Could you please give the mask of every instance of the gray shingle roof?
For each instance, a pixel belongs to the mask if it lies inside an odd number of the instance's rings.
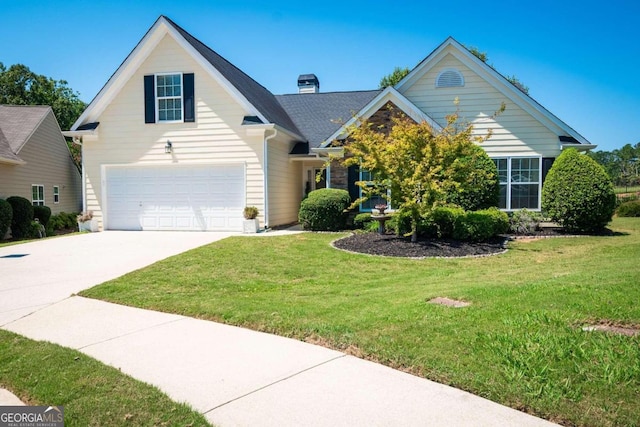
[[[8,160],[17,161],[21,161],[18,155],[23,146],[34,131],[52,109],[48,106],[26,106],[0,105],[0,157]]]
[[[301,135],[301,133],[288,115],[277,101],[272,93],[228,61],[165,16],[162,17],[179,32],[185,39],[189,43],[214,67],[262,114],[271,122],[297,134]]]
[[[356,113],[358,112],[379,94],[381,90],[317,93],[279,95],[275,97],[289,115],[302,134],[308,141],[311,148],[319,147],[323,141],[335,132]]]

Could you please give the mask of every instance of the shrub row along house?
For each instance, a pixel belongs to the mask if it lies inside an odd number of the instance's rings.
[[[329,155],[340,150],[334,142],[346,139],[346,129],[355,115],[376,121],[387,122],[391,106],[417,121],[426,121],[437,129],[446,124],[446,116],[456,111],[455,98],[462,117],[472,122],[479,133],[492,127],[494,136],[482,145],[497,164],[501,183],[501,209],[540,209],[542,182],[554,159],[568,146],[586,150],[595,146],[449,37],[394,87],[381,90],[321,93],[318,77],[308,74],[298,76],[298,93],[276,96],[165,16],[161,16],[120,66],[66,135],[73,137],[83,148],[84,209],[93,211],[102,229],[153,230],[242,230],[242,210],[247,205],[259,207],[261,227],[269,227],[296,222],[300,202],[307,192],[322,187],[348,189],[354,201],[360,194],[355,182],[367,179],[366,172],[332,163],[318,183],[315,178]],[[491,117],[505,103],[506,111],[496,118]],[[374,201],[361,205],[361,211],[370,211]]]
[[[49,206],[54,214],[62,212],[78,212],[81,207],[81,175],[74,163],[70,152],[51,107],[45,106],[18,106],[0,105],[0,200],[13,196],[19,196],[31,201],[36,206]]]

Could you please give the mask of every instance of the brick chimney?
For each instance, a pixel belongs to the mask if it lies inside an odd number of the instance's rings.
[[[298,88],[300,94],[305,93],[318,93],[320,85],[317,76],[314,74],[303,74],[298,77]]]

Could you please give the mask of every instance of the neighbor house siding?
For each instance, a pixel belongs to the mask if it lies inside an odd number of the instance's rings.
[[[268,192],[269,200],[269,226],[272,227],[285,224],[289,224],[297,221],[300,202],[302,194],[300,190],[302,186],[302,162],[292,161],[289,158],[289,153],[293,147],[294,142],[286,141],[280,141],[276,139],[268,142],[268,162],[269,188]]]
[[[166,35],[100,116],[97,140],[85,137],[84,156],[86,175],[87,209],[92,210],[102,225],[104,199],[101,166],[110,164],[129,165],[162,165],[200,163],[242,163],[246,165],[246,204],[256,206],[264,213],[262,154],[264,137],[256,133],[249,135],[241,125],[244,116],[248,114],[227,91],[180,46],[171,36]],[[156,73],[194,73],[195,83],[195,123],[161,123],[145,124],[144,109],[144,76]],[[172,142],[173,152],[167,155],[164,148],[168,139]]]
[[[560,152],[559,136],[561,129],[551,130],[507,97],[470,68],[465,65],[450,52],[445,51],[444,57],[411,86],[402,89],[403,94],[418,107],[442,126],[446,126],[446,116],[455,112],[459,109],[461,120],[471,121],[477,135],[484,135],[490,128],[493,132],[492,137],[482,145],[491,157],[507,155],[532,155],[537,154],[555,158]],[[464,76],[464,87],[435,88],[435,79],[441,71],[448,68],[455,68]],[[506,110],[495,118],[491,117],[500,107],[503,101],[506,106]],[[457,98],[460,103],[456,106],[453,101]]]
[[[63,212],[79,212],[81,208],[81,178],[77,168],[73,162],[68,148],[53,114],[53,112],[49,112],[34,132],[26,142],[18,155],[26,164],[20,165],[0,164],[0,198],[6,198],[12,196],[20,196],[32,201],[32,185],[44,185],[45,205],[51,208],[53,214]],[[58,204],[54,204],[53,191],[53,186],[59,186],[60,200]]]

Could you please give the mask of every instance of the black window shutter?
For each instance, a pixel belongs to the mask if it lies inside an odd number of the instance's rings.
[[[547,175],[555,160],[555,158],[543,158],[542,161],[542,181],[544,184]]]
[[[348,190],[352,203],[360,197],[360,187],[355,184],[356,182],[360,180],[359,165],[352,165],[348,167]]]
[[[194,83],[194,73],[187,73],[183,75],[183,102],[184,118],[184,122],[195,122],[195,118]]]
[[[155,94],[154,75],[145,75],[144,78],[145,114],[145,123],[155,123]]]

